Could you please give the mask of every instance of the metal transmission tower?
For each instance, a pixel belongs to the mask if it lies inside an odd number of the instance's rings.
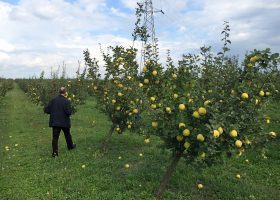
[[[154,17],[154,13],[160,12],[163,14],[165,13],[161,10],[154,10],[152,0],[145,0],[141,3],[137,3],[139,7],[139,13],[141,13],[139,16],[145,15],[144,16],[142,20],[139,19],[138,23],[143,20],[143,22],[141,27],[142,31],[142,33],[137,33],[140,35],[142,43],[141,52],[141,59],[140,63],[141,71],[142,69],[146,59],[146,55],[147,47],[150,48],[152,59],[153,57],[156,61],[156,55],[157,50],[156,43],[157,43],[155,35]]]

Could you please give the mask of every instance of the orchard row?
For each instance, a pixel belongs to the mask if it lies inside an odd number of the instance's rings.
[[[166,65],[160,64],[158,60],[153,58],[148,50],[143,69],[139,72],[139,66],[136,60],[136,48],[112,47],[107,54],[103,54],[105,71],[104,78],[101,78],[98,62],[95,58],[91,58],[88,49],[84,53],[87,71],[74,79],[68,80],[64,78],[17,80],[20,86],[34,102],[44,105],[57,93],[57,89],[61,86],[66,86],[68,93],[67,97],[72,103],[75,110],[77,105],[83,103],[88,94],[93,96],[97,102],[97,108],[105,114],[111,122],[111,126],[103,144],[103,151],[107,151],[107,146],[113,133],[121,134],[128,130],[133,133],[147,136],[143,143],[150,143],[149,135],[155,135],[165,142],[163,148],[170,149],[173,153],[173,160],[162,181],[156,196],[160,197],[167,183],[179,160],[183,158],[190,163],[206,166],[212,165],[218,162],[222,162],[225,156],[241,155],[250,147],[264,144],[277,137],[277,132],[266,132],[265,125],[270,122],[270,117],[263,114],[261,109],[271,100],[277,100],[279,96],[277,80],[279,73],[279,54],[272,54],[269,49],[261,51],[255,50],[246,56],[241,65],[235,57],[227,57],[224,52],[214,55],[209,48],[202,47],[199,55],[185,55],[175,65],[173,60],[168,56]]]
[[[7,91],[11,90],[13,87],[13,80],[9,79],[6,79],[0,78],[0,99],[6,95]]]

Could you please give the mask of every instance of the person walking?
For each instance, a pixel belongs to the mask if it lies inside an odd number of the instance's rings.
[[[70,131],[71,125],[70,116],[72,111],[71,110],[71,103],[66,97],[67,92],[65,87],[61,87],[59,90],[59,95],[51,100],[45,108],[44,106],[44,112],[48,114],[50,114],[49,123],[49,127],[52,127],[52,157],[54,157],[58,156],[58,141],[61,130],[63,130],[67,145],[68,150],[70,150],[76,148],[76,144],[73,143],[72,138]]]

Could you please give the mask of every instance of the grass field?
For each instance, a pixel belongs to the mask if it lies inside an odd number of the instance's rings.
[[[59,200],[70,199],[94,199],[111,200],[154,199],[153,192],[158,186],[161,178],[170,161],[170,152],[157,148],[160,143],[158,138],[152,136],[150,144],[143,144],[143,136],[127,134],[114,135],[110,143],[108,154],[103,155],[99,150],[100,143],[110,126],[104,115],[96,110],[94,106],[94,101],[88,100],[85,105],[80,106],[78,113],[72,117],[72,134],[74,141],[77,145],[77,150],[67,151],[66,144],[62,133],[59,143],[59,157],[54,160],[51,156],[51,130],[48,126],[48,116],[44,114],[42,107],[32,104],[16,84],[14,89],[7,94],[0,105],[0,137],[1,143],[0,200],[10,200],[55,199]],[[265,154],[266,158],[258,151],[250,151],[245,155],[227,160],[225,164],[212,167],[200,171],[185,164],[184,160],[181,160],[171,180],[168,190],[164,195],[163,199],[191,199],[205,199],[242,200],[246,199],[275,200],[280,199],[280,165],[279,140],[275,141],[268,146],[269,151]],[[272,102],[266,111],[272,119],[267,128],[279,133],[280,127],[280,106]],[[196,187],[197,183],[203,183],[204,188],[199,191]],[[123,168],[126,163],[130,165],[129,169]],[[235,174],[240,174],[241,178],[237,179]]]

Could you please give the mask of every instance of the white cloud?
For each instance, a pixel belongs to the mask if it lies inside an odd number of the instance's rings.
[[[77,68],[79,59],[83,63],[83,50],[89,48],[93,55],[101,59],[99,42],[104,50],[109,45],[122,45],[127,47],[132,45],[132,39],[131,34],[134,27],[135,18],[133,13],[138,0],[118,0],[116,4],[110,4],[108,0],[79,0],[71,2],[64,0],[20,0],[18,4],[11,4],[0,1],[0,75],[13,77],[39,74],[41,70],[46,70],[47,75],[50,71],[51,67],[55,68],[65,62],[68,70],[68,75],[73,75]],[[166,50],[169,49],[176,60],[181,54],[195,51],[204,45],[213,45],[214,49],[221,46],[220,37],[224,20],[230,21],[231,35],[233,53],[244,54],[247,50],[270,47],[275,51],[280,51],[280,21],[278,20],[280,11],[280,0],[237,0],[233,1],[215,0],[210,1],[200,0],[154,0],[154,7],[158,10],[163,10],[166,14],[155,13],[156,34],[159,39],[160,54],[165,61]],[[137,46],[141,46],[138,41]]]
[[[124,17],[130,17],[128,15],[123,12],[120,11],[120,10],[113,7],[110,8],[112,9],[110,9],[113,15],[114,14],[115,16]]]
[[[93,34],[110,28],[117,29],[120,23],[112,17],[105,14],[108,10],[105,6],[105,1],[101,0],[93,0],[89,1],[83,0],[75,2],[71,4],[65,1],[59,0],[46,1],[44,0],[22,0],[16,5],[0,2],[1,16],[0,29],[5,31],[0,31],[0,51],[9,52],[9,57],[5,56],[1,54],[0,69],[1,76],[5,72],[1,69],[10,69],[9,76],[16,66],[20,66],[33,74],[31,70],[35,67],[49,71],[51,66],[56,67],[64,61],[68,64],[69,75],[77,69],[77,60],[82,60],[82,51],[93,46],[99,51],[98,43],[107,42],[108,39],[103,40],[100,36]],[[16,72],[12,77],[19,76]]]
[[[0,51],[9,52],[16,50],[15,49],[14,45],[10,43],[7,41],[0,39]]]
[[[137,4],[137,0],[121,0],[122,4],[126,7],[132,10],[134,10],[136,8]]]
[[[10,58],[8,54],[6,53],[0,52],[0,63],[2,60],[2,62],[9,59]]]
[[[221,36],[220,34],[223,28],[223,21],[229,21],[231,30],[230,37],[232,44],[233,53],[238,54],[244,54],[247,50],[251,50],[255,48],[264,48],[269,47],[276,51],[280,52],[280,42],[279,37],[277,37],[280,30],[280,21],[278,20],[280,11],[280,2],[276,0],[260,1],[262,0],[241,0],[231,1],[215,0],[211,1],[197,0],[196,1],[190,0],[176,0],[174,1],[162,0],[159,2],[164,2],[164,9],[165,15],[160,15],[156,16],[156,23],[157,30],[174,30],[165,35],[165,40],[174,41],[181,41],[182,45],[180,47],[185,46],[185,52],[192,50],[188,47],[189,42],[193,41],[193,43],[203,45],[212,45],[216,48],[222,45],[220,41]],[[274,38],[272,43],[270,38]]]

